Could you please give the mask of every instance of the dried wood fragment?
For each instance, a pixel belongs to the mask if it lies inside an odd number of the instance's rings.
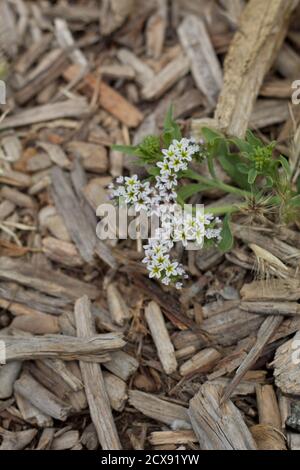
[[[121,446],[113,418],[107,393],[101,369],[97,364],[87,363],[80,362],[80,367],[84,384],[90,411],[91,417],[97,431],[98,437],[103,450],[120,450]],[[84,338],[93,336],[93,325],[92,316],[90,308],[90,302],[86,296],[77,300],[75,306],[75,319],[78,336]]]
[[[19,90],[15,94],[16,99],[19,104],[25,104],[33,97],[51,83],[62,74],[62,71],[69,66],[69,61],[67,56],[65,52],[59,52],[55,51],[51,58],[43,69],[32,78],[27,80],[24,86]]]
[[[108,359],[107,353],[116,349],[123,347],[125,343],[122,339],[119,333],[109,333],[102,335],[95,335],[88,338],[80,338],[68,336],[56,335],[45,335],[40,337],[32,336],[0,336],[1,340],[5,342],[6,350],[6,358],[7,362],[18,360],[25,360],[43,358],[60,358],[66,360],[76,360],[101,362]]]
[[[93,423],[92,423],[86,427],[83,432],[81,437],[81,441],[84,446],[89,450],[96,450],[99,445],[98,440],[97,433],[95,427]]]
[[[7,186],[3,186],[0,192],[1,197],[11,202],[17,206],[32,209],[36,206],[32,198],[26,194],[23,193],[15,189],[11,188]]]
[[[257,334],[257,338],[255,343],[237,370],[235,375],[232,381],[226,388],[223,395],[222,399],[222,403],[226,402],[231,395],[234,389],[240,382],[246,373],[250,368],[256,362],[265,346],[278,327],[279,327],[283,320],[283,316],[271,316],[267,317],[261,326]]]
[[[0,451],[11,450],[15,451],[24,449],[33,439],[36,435],[38,431],[35,429],[29,429],[24,431],[14,432],[10,432],[0,427],[0,434],[3,439],[2,443],[0,446]]]
[[[58,298],[63,301],[63,299],[75,299],[78,294],[88,295],[93,299],[98,296],[98,290],[95,286],[91,285],[57,271],[48,268],[35,266],[32,264],[25,262],[4,257],[0,257],[0,279],[8,281],[13,281],[17,283],[40,291]]]
[[[167,0],[157,0],[157,10],[150,18],[147,24],[146,35],[146,40],[147,52],[150,57],[157,59],[161,56],[163,48],[168,20],[168,9]]]
[[[264,247],[268,247],[268,251],[273,255],[278,258],[285,264],[290,266],[297,267],[300,254],[300,250],[295,247],[288,244],[276,238],[272,238],[252,229],[248,227],[232,224],[232,228],[235,236],[243,240],[245,243],[258,245],[260,248],[265,249]]]
[[[173,430],[184,429],[186,430],[191,428],[188,415],[187,409],[182,406],[169,402],[154,395],[134,390],[130,390],[129,393],[129,402],[132,406],[140,411],[140,412],[153,419],[171,426]]]
[[[253,301],[249,302],[244,301],[240,303],[240,308],[245,311],[265,315],[292,315],[296,316],[300,315],[300,305],[296,302],[270,302],[272,301],[266,302],[257,302]]]
[[[125,301],[115,284],[110,283],[107,288],[107,299],[109,311],[113,321],[119,326],[123,326],[126,320],[130,319],[130,313]]]
[[[129,65],[135,70],[137,80],[140,85],[144,86],[150,81],[154,78],[154,73],[152,69],[148,65],[143,62],[134,54],[130,50],[126,49],[120,49],[117,54],[118,59],[124,64]]]
[[[222,388],[207,382],[201,386],[200,390],[190,402],[189,413],[193,429],[198,439],[201,450],[256,450],[256,445],[244,421],[240,412],[231,401],[221,405],[221,401]]]
[[[109,372],[104,372],[103,375],[104,380],[106,389],[111,406],[113,410],[120,412],[124,409],[127,399],[128,399],[126,382],[121,379],[113,374],[107,373]]]
[[[173,444],[177,445],[182,444],[188,444],[194,442],[198,440],[193,431],[185,430],[187,431],[181,430],[183,431],[164,431],[152,432],[149,438],[150,443],[155,446],[160,445],[166,445]]]
[[[299,451],[300,449],[300,435],[295,433],[291,433],[289,432],[287,436],[288,444],[289,449],[292,450]]]
[[[268,0],[264,2],[257,0],[251,0],[246,6],[241,16],[239,27],[231,44],[225,63],[224,85],[219,100],[215,115],[218,122],[219,127],[229,134],[242,137],[246,132],[255,101],[264,78],[282,44],[287,28],[289,18],[298,1],[292,0]]]
[[[287,279],[273,279],[266,281],[254,281],[249,284],[244,284],[240,292],[242,297],[243,301],[272,301],[286,301],[287,298],[290,301],[297,301],[300,297],[300,281],[296,278],[289,278]]]
[[[249,122],[249,128],[254,129],[259,129],[276,124],[284,122],[290,117],[290,111],[288,101],[284,100],[266,99],[261,99],[256,102]]]
[[[133,10],[135,5],[135,0],[124,0],[121,2],[117,0],[104,0],[101,7],[100,14],[100,25],[101,33],[106,36],[110,34],[114,31],[120,27]]]
[[[33,42],[29,47],[18,59],[16,63],[14,68],[17,73],[24,75],[29,69],[42,55],[46,51],[49,46],[52,39],[52,34],[46,34],[41,37],[43,38]]]
[[[298,331],[293,338],[283,344],[277,349],[273,363],[275,382],[282,392],[293,395],[300,395],[300,387],[299,364],[300,333]]]
[[[52,442],[54,437],[55,429],[53,428],[48,428],[44,429],[39,440],[36,450],[49,450],[51,447]]]
[[[29,423],[33,425],[38,427],[45,428],[53,426],[53,421],[51,417],[43,413],[30,403],[28,400],[17,393],[15,393],[15,399],[23,419]]]
[[[259,416],[259,424],[269,425],[279,430],[281,429],[281,418],[278,404],[276,396],[274,389],[272,385],[257,385],[256,390],[257,403]]]
[[[143,116],[139,110],[116,91],[108,85],[102,81],[98,82],[97,78],[93,74],[89,74],[84,77],[84,88],[87,89],[88,93],[93,94],[97,88],[99,91],[99,105],[105,110],[129,127],[136,127],[143,121]],[[80,67],[73,65],[63,73],[65,79],[71,81],[80,74]]]
[[[71,185],[63,171],[55,166],[52,171],[52,182],[54,193],[54,198],[57,210],[60,213],[64,220],[69,233],[82,257],[86,262],[90,263],[93,261],[96,238],[95,234],[89,224],[77,198]]]
[[[51,447],[51,450],[66,450],[70,449],[76,445],[79,441],[79,431],[75,430],[69,430],[71,431],[67,431],[61,435],[58,436],[53,439]]]
[[[124,351],[120,350],[121,351],[115,351],[110,354],[110,360],[105,363],[105,368],[115,375],[120,378],[126,382],[137,370],[139,366],[139,362],[135,358]]]
[[[183,377],[197,371],[208,371],[215,363],[219,358],[220,360],[221,355],[216,349],[212,348],[206,348],[199,352],[186,362],[180,366],[180,373]]]
[[[83,159],[81,161],[84,168],[87,170],[97,173],[106,173],[108,166],[108,161],[107,152],[104,146],[90,143],[86,142],[76,141],[71,141],[67,146],[67,150],[73,154],[81,157]]]
[[[223,81],[221,68],[206,28],[204,21],[194,15],[188,15],[181,24],[178,30],[179,37],[182,45],[190,61],[191,71],[195,82],[198,88],[204,95],[210,106],[215,106]]]
[[[51,392],[38,383],[29,373],[24,371],[19,379],[15,382],[14,386],[14,390],[23,397],[27,399],[31,404],[40,410],[45,414],[50,416],[60,421],[65,421],[73,409],[70,406],[59,399]]]
[[[64,19],[60,18],[55,18],[55,32],[57,40],[59,44],[66,52],[70,49],[69,55],[73,62],[87,68],[88,64],[87,60],[82,52],[79,48],[74,48],[75,42],[74,38],[69,28],[67,23]]]
[[[258,450],[286,450],[285,436],[277,429],[270,425],[262,424],[251,426],[250,430],[253,437],[256,443]]]
[[[51,334],[55,334],[60,332],[60,328],[58,318],[51,315],[46,314],[36,312],[38,313],[26,315],[21,315],[14,318],[10,326],[15,329],[27,332],[38,335]]]
[[[13,361],[8,364],[3,365],[0,369],[0,399],[8,398],[12,395],[13,391],[13,386],[19,375],[22,367],[22,363],[18,361]]]
[[[46,237],[42,240],[43,250],[44,254],[50,259],[60,264],[70,267],[79,267],[83,265],[83,261],[75,245],[74,244],[51,237]]]
[[[159,306],[156,302],[152,301],[147,306],[145,309],[145,317],[151,333],[154,342],[157,350],[158,356],[160,360],[164,370],[166,374],[171,374],[176,371],[177,367],[177,362],[175,354],[174,347],[170,339],[168,331],[165,324],[163,315]]]
[[[52,104],[49,104],[42,106],[33,107],[27,110],[19,111],[17,115],[5,118],[0,124],[0,130],[20,127],[43,122],[47,122],[62,118],[79,118],[87,115],[90,111],[89,107],[85,99],[71,99],[64,102]]]
[[[177,58],[173,60],[165,67],[148,83],[143,87],[142,91],[142,95],[144,99],[148,100],[152,100],[157,99],[177,82],[181,78],[185,76],[188,72],[190,67],[188,58],[182,54]]]

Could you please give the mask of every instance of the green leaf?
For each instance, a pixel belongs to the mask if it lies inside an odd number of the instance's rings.
[[[236,138],[231,138],[230,141],[232,143],[242,152],[247,156],[249,154],[250,154],[252,149],[251,144],[242,139],[235,137]]]
[[[221,234],[222,239],[218,246],[221,251],[223,252],[227,252],[231,250],[233,246],[234,241],[230,226],[230,215],[227,214],[224,219],[223,222],[223,226]]]
[[[219,161],[221,165],[224,170],[236,184],[239,187],[248,191],[250,188],[248,181],[247,175],[239,171],[238,166],[239,164],[243,163],[240,157],[235,154],[231,154],[227,153],[219,156]]]
[[[224,138],[221,134],[216,131],[206,127],[201,128],[201,132],[203,136],[206,143],[207,144],[211,144],[216,140],[214,139]]]
[[[254,135],[252,131],[251,130],[247,130],[246,135],[246,141],[250,144],[252,148],[261,147],[265,146],[264,145],[262,141]]]
[[[253,184],[255,181],[258,174],[256,169],[255,168],[251,168],[248,174],[248,182],[249,184]]]
[[[116,151],[129,155],[136,156],[141,156],[139,152],[139,147],[137,146],[116,145],[112,145],[111,148]]]
[[[300,207],[300,195],[298,195],[294,197],[290,200],[290,205],[292,205],[294,207]]]
[[[236,166],[237,170],[241,173],[244,174],[248,174],[249,170],[249,166],[247,164],[243,163],[238,163]]]
[[[204,184],[187,184],[183,186],[178,189],[177,194],[181,199],[183,201],[185,201],[195,194],[199,193],[200,192],[211,188],[212,187]]]
[[[287,159],[281,155],[279,156],[279,160],[282,166],[286,172],[287,175],[290,176],[291,176],[291,168],[289,163]]]
[[[182,136],[181,131],[179,126],[176,122],[173,117],[173,106],[171,105],[169,109],[165,118],[164,125],[163,137],[164,145],[167,147],[169,147],[174,139],[179,140],[181,140]]]

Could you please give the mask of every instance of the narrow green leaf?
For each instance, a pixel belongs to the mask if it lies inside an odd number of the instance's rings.
[[[291,173],[291,168],[289,163],[287,159],[284,156],[280,155],[279,158],[279,160],[282,166],[286,172],[287,175],[290,176],[292,172]]]
[[[253,184],[255,182],[257,175],[258,174],[256,169],[255,168],[251,168],[248,174],[248,182],[249,184]]]
[[[223,222],[223,226],[221,234],[222,239],[218,246],[221,251],[223,252],[227,252],[231,250],[233,246],[234,241],[230,226],[230,216],[231,215],[227,214],[224,219]]]
[[[116,151],[118,151],[125,154],[135,156],[140,156],[138,146],[134,146],[118,145],[112,145],[111,148]]]

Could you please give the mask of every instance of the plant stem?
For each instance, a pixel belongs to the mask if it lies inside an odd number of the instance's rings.
[[[219,180],[212,180],[200,175],[192,170],[189,171],[189,176],[193,179],[194,179],[212,188],[214,188],[222,190],[225,192],[241,196],[243,197],[251,195],[250,191],[243,190],[227,184]]]

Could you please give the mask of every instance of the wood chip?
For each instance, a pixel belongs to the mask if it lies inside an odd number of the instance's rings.
[[[104,381],[100,367],[96,364],[80,362],[80,367],[84,384],[92,420],[97,431],[98,437],[103,450],[120,450],[121,446],[113,418],[111,411],[109,400],[105,387]],[[79,336],[84,338],[92,336],[93,332],[93,326],[92,317],[90,309],[90,303],[87,297],[83,297],[75,303],[75,318],[78,337]]]
[[[256,450],[256,445],[244,421],[240,412],[232,402],[230,401],[222,405],[220,403],[222,388],[206,382],[200,389],[197,395],[190,401],[189,414],[194,431],[199,441],[201,450]]]

